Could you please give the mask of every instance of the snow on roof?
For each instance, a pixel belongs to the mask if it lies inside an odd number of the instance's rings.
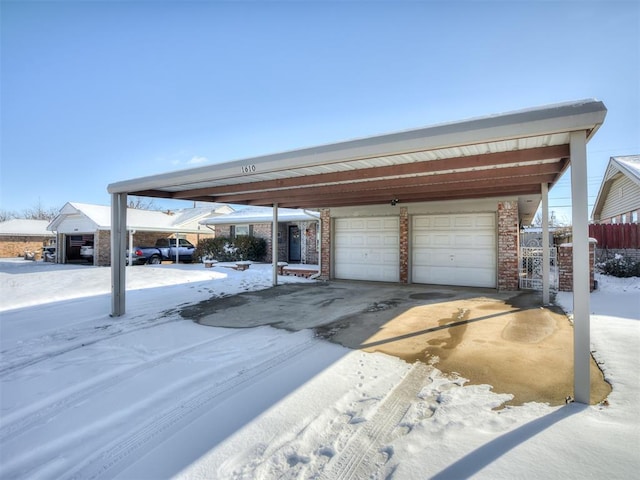
[[[210,206],[176,210],[172,212],[127,208],[127,227],[132,229],[145,230],[179,231],[192,230],[197,230],[192,224],[201,218],[214,214],[223,214],[230,210],[226,205],[215,203]],[[111,207],[102,205],[87,204],[74,202],[69,202],[61,209],[60,214],[47,226],[51,230],[56,230],[66,215],[82,214],[93,222],[98,230],[107,230],[111,228]]]
[[[53,236],[52,232],[47,230],[48,220],[16,219],[11,219],[4,222],[0,222],[0,235],[32,236]]]
[[[609,191],[610,185],[616,175],[621,173],[640,186],[640,155],[622,156],[610,157],[609,163],[606,170],[597,195],[592,212],[592,219],[599,220],[602,209]]]
[[[253,223],[268,223],[273,221],[273,209],[268,207],[249,207],[229,214],[205,219],[198,223],[205,225],[242,224]],[[278,208],[278,222],[308,221],[315,221],[319,219],[319,213],[301,209]]]
[[[622,156],[612,157],[611,160],[617,164],[620,168],[620,170],[627,174],[630,178],[635,179],[637,183],[640,183],[640,155],[630,155],[628,156]]]

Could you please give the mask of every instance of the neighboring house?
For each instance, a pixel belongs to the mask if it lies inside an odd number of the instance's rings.
[[[278,208],[278,258],[289,263],[318,264],[319,228],[318,229],[319,213],[300,209]],[[266,239],[267,244],[267,256],[266,260],[270,262],[272,257],[272,241],[273,209],[268,207],[248,207],[229,214],[210,218],[200,221],[201,224],[215,229],[215,236],[234,238],[241,235],[247,235]]]
[[[84,261],[80,256],[80,246],[87,245],[94,245],[94,264],[102,266],[110,265],[111,208],[106,206],[70,202],[64,205],[60,212],[47,228],[56,234],[57,242],[57,263]],[[179,236],[187,239],[195,245],[203,238],[214,236],[212,231],[200,225],[200,221],[209,216],[227,214],[234,210],[227,205],[213,204],[207,207],[191,208],[173,211],[156,211],[127,208],[129,240],[135,245],[154,245],[157,239]]]
[[[639,223],[640,207],[640,155],[631,155],[629,156],[619,156],[610,158],[592,213],[593,222],[602,224]]]
[[[37,260],[41,258],[43,246],[48,246],[55,242],[55,237],[53,233],[47,230],[47,226],[50,222],[46,220],[12,219],[4,222],[0,222],[0,258],[21,257],[28,253],[34,253]]]

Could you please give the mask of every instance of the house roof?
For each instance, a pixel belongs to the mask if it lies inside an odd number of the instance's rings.
[[[0,235],[5,236],[43,236],[52,237],[53,233],[47,230],[48,220],[16,219],[11,219],[4,222],[0,222]]]
[[[541,200],[541,183],[555,184],[569,164],[571,131],[586,131],[587,140],[592,137],[604,120],[607,110],[602,102],[590,99],[540,107],[309,148],[244,159],[118,182],[108,186],[109,193],[124,193],[143,196],[268,206],[275,204],[292,208],[315,208],[356,205],[420,202],[466,198],[513,197],[519,200],[521,217],[531,218]]]
[[[592,218],[598,221],[613,181],[620,175],[624,175],[637,185],[640,186],[640,155],[631,155],[627,156],[621,156],[611,157],[601,183],[600,187],[592,212]]]
[[[206,207],[201,207],[179,210],[169,213],[162,211],[145,210],[131,208],[127,208],[127,228],[142,231],[154,231],[185,232],[198,231],[197,221],[212,215],[226,213],[233,210],[226,205],[213,205]],[[94,223],[96,230],[109,230],[111,226],[111,210],[109,206],[69,202],[63,206],[58,216],[46,227],[53,231],[57,230],[67,215],[82,215]],[[196,228],[193,227],[195,221]]]
[[[247,224],[264,223],[270,223],[273,219],[273,209],[269,207],[248,207],[229,214],[215,217],[211,217],[200,221],[200,224],[207,225]],[[278,208],[278,222],[284,222],[307,221],[317,221],[320,215],[316,212],[312,212],[301,209]]]

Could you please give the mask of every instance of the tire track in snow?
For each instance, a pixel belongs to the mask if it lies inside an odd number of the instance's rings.
[[[317,347],[319,343],[317,339],[313,338],[286,350],[248,369],[241,371],[235,376],[192,395],[189,399],[153,417],[135,431],[128,435],[125,439],[113,442],[104,448],[99,450],[82,464],[73,470],[66,473],[60,477],[82,480],[91,480],[106,475],[109,470],[149,442],[169,429],[185,418],[192,416],[218,397],[239,387],[254,379],[264,376],[266,372],[290,360],[294,357],[312,348]]]
[[[12,362],[0,367],[0,378],[5,377],[12,373],[73,351],[134,332],[164,325],[170,323],[185,320],[180,317],[157,322],[153,320],[140,322],[133,325],[141,325],[131,328],[121,329],[112,333],[108,332],[104,335],[92,337],[94,338],[89,337],[81,342],[74,343],[65,347],[47,352],[43,354]],[[85,330],[62,330],[52,335],[45,335],[53,341],[66,341],[70,335],[74,338],[87,338],[83,336]],[[1,358],[14,358],[19,357],[19,352],[25,350],[25,346],[20,346],[22,347],[0,352]],[[105,326],[92,327],[92,330],[99,329],[105,330],[113,324]]]
[[[104,390],[147,370],[169,361],[177,357],[206,346],[210,346],[224,341],[228,341],[230,336],[236,338],[249,334],[249,330],[234,330],[233,332],[217,338],[211,339],[160,355],[140,364],[119,369],[80,390],[51,401],[35,410],[28,407],[9,415],[2,419],[2,425],[0,429],[0,444],[6,441],[9,437],[14,438],[25,433],[43,421],[73,407],[97,392]]]
[[[356,430],[344,449],[328,463],[321,478],[328,480],[341,480],[371,478],[379,469],[373,457],[377,455],[384,439],[389,437],[405,415],[409,408],[413,399],[415,399],[428,375],[429,367],[417,361],[407,374],[383,401],[371,418],[362,424],[362,428]]]

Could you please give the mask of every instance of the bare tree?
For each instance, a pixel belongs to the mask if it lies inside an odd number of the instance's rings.
[[[61,208],[55,207],[44,207],[40,199],[38,199],[37,203],[33,206],[22,211],[20,217],[25,219],[42,220],[51,220],[57,216]]]
[[[156,210],[160,209],[155,205],[153,198],[133,196],[130,196],[128,200],[128,206],[129,208],[149,210]]]
[[[0,210],[0,222],[8,221],[9,220],[15,218],[19,217],[18,216],[15,212],[6,210]]]

